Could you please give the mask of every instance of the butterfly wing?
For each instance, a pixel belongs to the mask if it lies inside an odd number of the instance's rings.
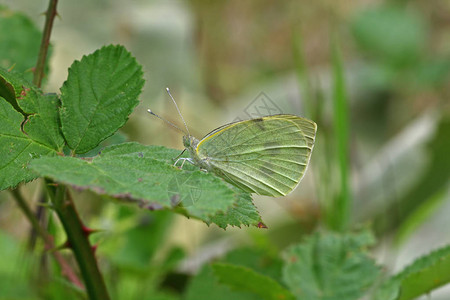
[[[210,133],[201,140],[196,149],[199,158],[208,162],[213,172],[230,182],[249,192],[269,196],[284,196],[293,190],[301,180],[306,170],[313,148],[316,130],[316,124],[309,120],[293,115],[274,115],[261,118],[237,122],[220,127]]]

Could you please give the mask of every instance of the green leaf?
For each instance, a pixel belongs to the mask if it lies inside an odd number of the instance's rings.
[[[23,131],[29,138],[60,152],[64,143],[64,139],[60,131],[59,124],[59,111],[58,113],[59,100],[56,94],[49,94],[43,95],[41,91],[25,79],[19,74],[15,72],[9,72],[0,67],[0,96],[7,100],[18,112],[22,113],[25,117],[23,124]]]
[[[207,265],[202,268],[202,269],[190,282],[184,299],[189,300],[227,300],[231,299],[236,300],[256,300],[260,299],[260,297],[248,292],[235,291],[230,289],[227,285],[220,284],[217,279],[212,270],[211,266]]]
[[[37,97],[40,92],[37,88],[28,81],[24,79],[22,75],[13,71],[9,71],[5,69],[0,67],[0,96],[6,100],[19,112],[25,115],[35,112],[36,108],[37,107],[33,107],[32,103],[35,102]],[[28,112],[23,111],[25,106],[25,108]]]
[[[23,120],[23,115],[14,110],[10,104],[0,97],[0,181],[0,190],[17,186],[20,182],[33,180],[37,177],[35,173],[30,172],[26,167],[30,160],[34,157],[46,155],[54,155],[57,153],[50,147],[32,139],[21,131],[20,125]]]
[[[19,73],[23,73],[27,71],[24,75],[27,80],[32,80],[33,74],[30,70],[36,65],[41,39],[41,33],[28,17],[19,12],[12,11],[5,7],[0,7],[0,32],[3,32],[0,36],[0,66],[7,69],[12,68]]]
[[[60,152],[61,152],[64,144],[64,140],[59,127],[59,115],[58,111],[59,101],[57,94],[45,94],[38,97],[38,103],[39,107],[37,112],[29,115],[23,127],[24,132],[35,140],[47,145]]]
[[[181,170],[173,165],[173,159],[178,154],[177,150],[169,149],[159,146],[145,146],[135,143],[126,143],[105,148],[98,156],[88,160],[72,157],[47,157],[34,160],[29,166],[40,175],[83,189],[89,189],[99,193],[135,201],[142,207],[150,209],[179,208],[190,216],[198,218],[207,222],[211,216],[221,211],[227,211],[237,199],[236,193],[222,180],[214,175],[197,170],[193,171]]]
[[[241,191],[235,187],[231,187],[235,192],[237,196],[237,201],[225,212],[220,212],[209,218],[209,222],[214,223],[225,230],[228,225],[240,227],[243,225],[248,226],[265,227],[259,214],[255,206],[252,201],[251,195],[245,192]]]
[[[403,271],[392,277],[387,281],[383,285],[378,291],[374,299],[379,300],[403,300],[414,299],[450,282],[450,246],[446,246],[420,258],[414,261],[410,266],[406,267]]]
[[[278,282],[271,278],[256,272],[249,268],[235,265],[220,263],[212,265],[214,273],[218,278],[220,283],[226,284],[233,289],[251,292],[260,296],[261,299],[271,300],[286,299],[295,299],[293,295]]]
[[[371,240],[367,238],[367,234],[349,234],[341,235],[333,233],[317,233],[306,239],[303,243],[290,247],[285,253],[285,259],[286,263],[283,272],[283,280],[298,299],[316,300],[317,299],[338,300],[347,299],[345,300],[359,299],[364,293],[373,283],[378,276],[379,270],[375,263],[367,254],[364,248]]]
[[[16,99],[16,93],[14,88],[13,85],[4,78],[3,75],[9,73],[4,69],[0,67],[0,72],[3,76],[0,76],[0,97],[7,101],[18,111],[23,113],[23,112],[18,105]]]
[[[93,157],[99,154],[103,148],[110,146],[119,144],[124,143],[128,141],[128,136],[123,133],[119,130],[120,131],[117,131],[111,136],[104,140],[96,147],[88,152],[78,156],[83,157],[85,158],[88,157]]]
[[[84,153],[94,148],[102,141],[113,134],[116,130],[124,125],[133,109],[139,102],[137,98],[141,92],[144,81],[141,67],[126,49],[122,46],[106,46],[85,57],[79,61],[75,61],[69,69],[68,79],[61,88],[61,99],[62,103],[61,116],[62,131],[70,148],[76,153]]]

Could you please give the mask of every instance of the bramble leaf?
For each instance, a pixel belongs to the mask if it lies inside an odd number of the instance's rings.
[[[44,155],[56,155],[56,151],[47,145],[38,142],[32,139],[21,131],[20,125],[23,120],[23,115],[18,112],[4,99],[0,96],[0,157],[2,158],[0,161],[0,190],[17,186],[20,182],[33,180],[37,177],[35,173],[30,172],[26,167],[29,161],[34,157]]]
[[[135,59],[123,46],[115,46],[111,45],[100,49],[89,55],[84,57],[79,61],[75,61],[69,69],[68,79],[61,88],[61,99],[62,103],[61,114],[61,123],[63,132],[69,147],[76,153],[84,153],[94,148],[102,141],[113,134],[118,129],[124,125],[133,109],[139,102],[137,98],[141,92],[142,87],[144,83],[142,69]]]
[[[265,227],[259,214],[255,206],[252,201],[251,195],[245,192],[241,191],[237,187],[232,187],[236,192],[237,197],[237,201],[225,212],[220,212],[209,218],[209,222],[214,223],[218,226],[224,229],[229,225],[239,227],[243,225],[248,226]]]
[[[6,100],[19,112],[23,115],[22,119],[23,123],[23,131],[29,138],[60,152],[64,143],[64,139],[59,128],[59,100],[56,94],[44,94],[32,84],[23,78],[21,74],[14,72],[9,72],[0,67],[0,96]]]
[[[347,299],[345,300],[359,299],[364,293],[373,283],[378,276],[379,270],[375,263],[366,253],[363,248],[367,241],[367,235],[352,235],[350,234],[342,235],[330,233],[326,234],[322,233],[316,233],[303,242],[288,249],[285,253],[285,264],[283,274],[284,281],[290,289],[293,294],[299,299],[322,300],[320,299],[335,300]]]
[[[56,181],[71,185],[78,188],[91,190],[118,198],[124,198],[137,202],[140,206],[150,209],[169,209],[174,208],[180,212],[200,219],[209,223],[211,217],[221,212],[226,212],[236,202],[240,192],[233,189],[221,179],[211,174],[198,170],[193,171],[183,170],[173,166],[173,159],[180,151],[159,146],[146,146],[135,143],[124,143],[105,148],[99,155],[91,159],[83,159],[72,157],[48,157],[36,159],[29,166],[40,175],[52,178]],[[220,224],[225,226],[227,220],[223,219]]]
[[[22,181],[29,181],[36,178],[36,174],[30,172],[26,168],[27,164],[32,158],[42,156],[51,156],[56,155],[57,151],[61,151],[64,140],[59,130],[58,115],[58,100],[56,95],[43,95],[40,90],[24,79],[22,75],[14,72],[9,72],[0,67],[0,157],[2,157],[0,164],[0,189],[4,189],[14,187]]]
[[[448,271],[450,268],[450,246],[446,246],[416,260],[402,271],[385,282],[377,292],[374,298],[376,300],[405,300],[414,299],[421,295],[428,293],[432,290],[444,285],[450,282],[450,274]]]

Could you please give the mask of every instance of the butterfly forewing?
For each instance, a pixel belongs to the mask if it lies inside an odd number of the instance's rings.
[[[206,136],[197,146],[197,153],[201,159],[208,161],[213,171],[220,176],[245,190],[262,195],[275,196],[286,195],[295,188],[303,176],[309,161],[314,142],[316,127],[314,122],[292,115],[275,115],[256,119],[233,123],[216,129]]]

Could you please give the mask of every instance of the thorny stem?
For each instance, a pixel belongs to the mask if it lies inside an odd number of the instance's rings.
[[[81,281],[76,274],[70,265],[59,252],[51,250],[55,248],[52,236],[48,234],[44,228],[40,224],[38,219],[33,213],[20,193],[17,188],[10,191],[11,192],[18,205],[28,219],[32,226],[43,240],[45,245],[46,250],[50,250],[55,259],[61,267],[63,277],[64,276],[77,287],[84,289],[84,287]]]
[[[40,48],[34,74],[33,83],[40,88],[44,74],[45,63],[47,56],[53,21],[56,15],[56,8],[58,0],[50,0],[47,12],[46,13],[46,20]],[[47,233],[47,232],[40,224],[38,219],[34,214],[22,196],[17,188],[11,190],[11,192],[18,205],[30,222],[32,226],[43,240],[45,245],[46,250],[53,250],[55,246],[54,245],[53,237]],[[77,287],[84,289],[84,287],[81,281],[70,265],[58,251],[51,251],[52,254],[61,267],[63,277],[64,276]]]
[[[66,187],[62,185],[55,187],[48,184],[53,182],[46,181],[47,191],[56,212],[66,232],[68,240],[68,244],[73,251],[78,264],[86,286],[86,290],[91,300],[106,300],[110,299],[102,276],[99,270],[95,256],[82,223],[78,216],[74,205],[66,190]],[[56,9],[58,0],[50,0],[46,15],[45,24],[40,48],[34,74],[33,82],[37,87],[41,87],[45,66],[54,18],[58,14]],[[45,243],[53,246],[53,241],[51,237],[40,225],[38,220],[19,193],[16,188],[12,192],[22,210],[41,236],[43,237]],[[73,274],[72,269],[65,269],[66,264],[61,262],[62,257],[59,252],[53,250],[53,254],[63,268],[63,275]],[[71,276],[71,281],[82,287],[81,283],[75,275],[76,280]]]
[[[110,300],[105,283],[98,267],[97,261],[95,256],[94,249],[91,245],[88,238],[89,234],[86,230],[81,221],[76,210],[73,202],[69,193],[64,185],[60,185],[53,189],[48,184],[50,198],[67,235],[67,241],[69,246],[73,251],[86,286],[86,290],[91,300]]]
[[[49,45],[52,28],[54,19],[57,14],[56,8],[57,6],[58,0],[50,0],[48,8],[46,12],[46,19],[40,48],[36,65],[34,72],[33,82],[37,87],[41,87],[42,81],[44,74],[45,62],[46,62]]]

